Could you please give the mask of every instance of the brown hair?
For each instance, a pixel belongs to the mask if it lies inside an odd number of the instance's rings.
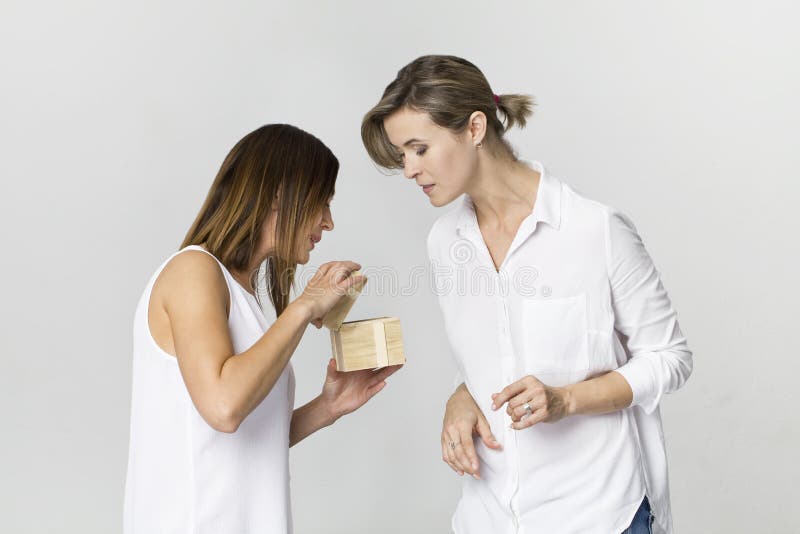
[[[363,143],[372,160],[384,168],[402,168],[402,163],[397,150],[390,142],[384,128],[384,119],[404,107],[428,114],[433,122],[456,133],[462,133],[467,126],[471,114],[476,111],[482,111],[487,117],[488,125],[486,138],[490,147],[495,149],[497,144],[515,159],[514,151],[502,135],[515,124],[524,127],[535,106],[533,96],[514,94],[498,95],[497,99],[484,75],[473,63],[455,56],[427,55],[416,59],[401,69],[394,80],[387,86],[380,101],[363,118],[361,131]],[[499,120],[498,113],[503,116],[504,121]]]
[[[275,252],[267,260],[268,293],[278,316],[288,305],[296,268],[295,251],[297,237],[310,226],[334,193],[339,162],[330,149],[314,136],[294,126],[283,124],[264,125],[242,138],[227,155],[211,187],[200,211],[184,239],[181,248],[191,245],[205,243],[205,247],[229,269],[242,270],[248,268],[256,251],[263,224],[267,219],[277,195],[279,210],[277,215]],[[250,273],[251,284],[255,287],[256,272]]]

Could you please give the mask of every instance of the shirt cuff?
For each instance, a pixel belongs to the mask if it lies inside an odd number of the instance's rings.
[[[624,365],[615,370],[624,377],[632,389],[633,395],[633,399],[630,406],[639,406],[648,414],[652,413],[656,408],[660,400],[660,388],[657,387],[657,378],[654,367],[657,363],[652,359],[650,354],[642,354],[631,359]]]

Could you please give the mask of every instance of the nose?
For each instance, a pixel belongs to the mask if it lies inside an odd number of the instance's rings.
[[[420,173],[418,165],[410,158],[406,158],[404,164],[403,170],[406,177],[410,179],[415,179]]]
[[[331,211],[329,207],[326,207],[323,213],[323,216],[321,224],[323,230],[330,231],[334,230],[334,224]]]

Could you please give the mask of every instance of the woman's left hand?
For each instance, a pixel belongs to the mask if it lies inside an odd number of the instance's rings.
[[[327,373],[320,399],[329,411],[334,420],[359,408],[385,387],[387,378],[402,367],[402,365],[395,365],[376,370],[369,369],[346,372],[337,371],[335,360],[331,359],[327,367]]]
[[[492,409],[496,410],[507,403],[506,411],[513,420],[511,427],[517,430],[527,428],[541,422],[556,422],[569,414],[569,405],[567,388],[551,387],[544,384],[532,375],[528,375],[504,388],[501,392],[492,395],[493,402]]]

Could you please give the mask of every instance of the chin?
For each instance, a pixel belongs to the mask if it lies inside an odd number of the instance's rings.
[[[447,205],[451,203],[456,197],[450,198],[446,197],[442,197],[438,196],[430,197],[429,196],[429,200],[432,206],[437,207],[442,207]]]

